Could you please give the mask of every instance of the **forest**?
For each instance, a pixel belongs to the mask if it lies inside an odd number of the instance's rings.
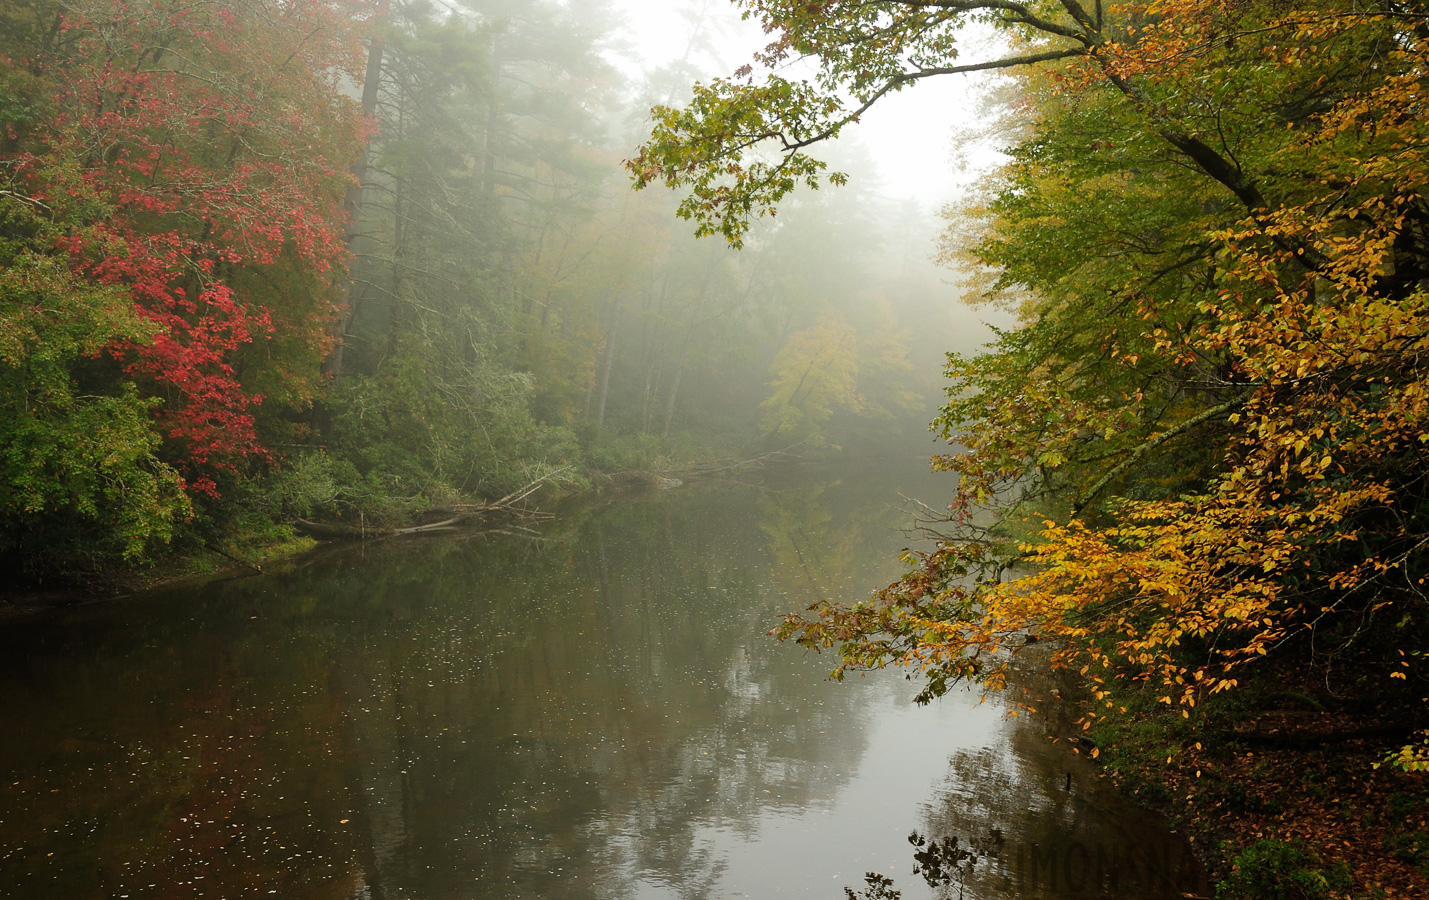
[[[920,676],[922,703],[967,684],[1016,696],[1023,661],[1043,652],[1081,705],[1073,747],[1191,834],[1226,899],[1418,896],[1429,878],[1429,594],[1429,6],[1409,0],[733,0],[766,46],[730,76],[707,78],[709,3],[687,7],[691,36],[674,61],[633,76],[610,61],[621,20],[607,3],[544,0],[11,0],[0,7],[0,565],[28,584],[81,583],[208,556],[242,563],[294,548],[297,520],[391,529],[544,482],[554,491],[590,491],[625,473],[669,475],[773,453],[816,457],[918,447],[931,417],[951,501],[921,523],[933,545],[903,552],[904,576],[863,601],[829,593],[773,626],[775,636],[833,656],[835,677],[899,665]],[[998,151],[971,191],[947,208],[935,269],[919,243],[920,213],[881,194],[868,151],[843,141],[881,104],[932,79],[975,78],[986,109],[973,128]],[[983,316],[1008,322],[981,348],[947,307],[954,292]],[[867,898],[899,896],[870,872]]]
[[[629,166],[638,184],[684,187],[683,213],[734,241],[801,187],[842,184],[846,176],[815,153],[884,98],[929,79],[990,72],[1006,159],[975,196],[952,210],[944,249],[985,303],[1015,311],[1019,321],[982,354],[949,356],[947,401],[935,424],[953,448],[934,463],[958,479],[935,549],[907,555],[909,574],[865,603],[824,602],[786,620],[779,635],[838,655],[836,673],[901,664],[925,674],[925,701],[964,681],[1002,688],[1025,644],[1051,642],[1057,663],[1086,679],[1088,746],[1194,821],[1253,821],[1220,848],[1224,897],[1417,896],[1394,865],[1427,866],[1422,773],[1429,765],[1424,659],[1429,535],[1425,359],[1429,344],[1429,117],[1429,12],[1422,4],[1321,2],[897,0],[873,2],[746,0],[771,37],[759,65],[699,87],[690,105],[658,109],[653,134]],[[1384,830],[1375,808],[1408,814],[1405,831]],[[1344,801],[1286,809],[1326,790]],[[1351,850],[1350,833],[1376,836]]]
[[[922,432],[937,392],[937,360],[953,337],[941,277],[905,233],[916,225],[875,189],[807,197],[749,236],[742,250],[694,237],[667,194],[633,194],[621,169],[651,105],[682,101],[709,47],[695,7],[687,47],[637,79],[610,62],[620,20],[605,4],[517,0],[469,0],[455,5],[397,0],[163,2],[16,0],[0,11],[0,565],[33,581],[87,579],[192,557],[250,560],[291,543],[297,518],[375,528],[413,523],[425,512],[495,499],[543,478],[554,491],[580,491],[622,471],[677,473],[690,465],[790,450],[804,456],[874,449],[880,439]]]

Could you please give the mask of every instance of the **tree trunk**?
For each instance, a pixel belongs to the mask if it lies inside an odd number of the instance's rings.
[[[598,381],[594,420],[596,427],[602,427],[607,399],[610,374],[614,355],[615,339],[620,317],[620,298],[616,296],[610,324],[606,338]]]
[[[668,438],[680,386],[690,347],[695,331],[701,324],[699,314],[703,309],[709,286],[715,270],[719,263],[719,256],[712,256],[709,264],[706,269],[690,314],[690,323],[678,357],[670,389],[666,398],[662,434],[662,438]]]
[[[344,341],[354,316],[353,283],[350,274],[343,278],[338,306],[339,314],[332,328],[333,346],[321,370],[336,382],[342,375]],[[349,266],[355,265],[354,250],[358,239],[362,207],[363,186],[367,173],[371,147],[371,142],[361,148],[358,157],[351,170],[355,183],[347,190],[344,203],[348,218],[345,240],[349,255]],[[380,33],[374,29],[365,70],[362,97],[362,107],[365,115],[370,118],[375,112],[380,88],[384,46]],[[376,27],[387,17],[390,0],[379,0],[372,24]]]
[[[682,378],[685,361],[685,354],[682,354],[676,368],[665,406],[662,434],[662,438],[668,439],[671,423],[676,406],[676,401]]]

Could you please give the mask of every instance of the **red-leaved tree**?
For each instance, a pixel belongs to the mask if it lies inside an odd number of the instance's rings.
[[[152,341],[113,344],[108,352],[151,397],[169,455],[196,493],[217,496],[216,476],[247,458],[264,455],[253,417],[267,387],[298,403],[311,391],[333,317],[332,269],[345,265],[343,197],[353,150],[366,139],[366,119],[344,89],[362,63],[361,32],[367,11],[345,0],[155,0],[83,0],[57,5],[48,41],[23,65],[57,90],[48,113],[10,161],[16,177],[35,201],[68,210],[78,224],[60,245],[85,277],[128,290],[139,313],[158,327]],[[287,350],[265,360],[262,376],[244,364],[256,347],[276,337]]]

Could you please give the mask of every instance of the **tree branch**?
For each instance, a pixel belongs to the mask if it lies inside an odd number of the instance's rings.
[[[979,12],[999,10],[1014,14],[1016,20],[1045,33],[1059,35],[1088,43],[1087,35],[1074,28],[1049,21],[1035,14],[1028,5],[1012,0],[894,0],[897,4],[919,8],[934,8],[951,12]],[[1062,4],[1071,13],[1071,8],[1066,5],[1073,0],[1067,0]],[[1080,7],[1073,4],[1080,12]],[[1072,13],[1075,20],[1076,14]]]
[[[1075,504],[1071,515],[1079,516],[1086,506],[1104,489],[1113,481],[1128,470],[1149,452],[1167,441],[1179,436],[1210,419],[1245,403],[1253,394],[1255,390],[1248,390],[1233,398],[1203,411],[1195,416],[1143,443],[1133,450],[1130,456],[1100,478],[1083,498]]]
[[[958,66],[922,68],[892,77],[857,109],[830,126],[810,137],[791,141],[778,132],[772,133],[768,137],[778,137],[782,142],[784,152],[791,153],[831,138],[842,126],[856,121],[886,94],[903,86],[928,77],[1004,69],[1086,55],[1090,51],[1082,46]]]

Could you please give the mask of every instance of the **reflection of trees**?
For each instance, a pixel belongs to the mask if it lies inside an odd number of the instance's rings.
[[[816,476],[778,491],[713,486],[574,511],[548,526],[541,541],[465,536],[377,544],[313,560],[284,575],[216,584],[0,632],[0,716],[13,725],[0,750],[0,883],[27,897],[283,896],[631,898],[649,889],[684,898],[719,897],[724,852],[712,833],[755,838],[763,815],[831,801],[864,753],[863,705],[888,698],[826,687],[825,663],[764,640],[762,631],[791,606],[867,588],[891,578],[897,535],[884,481],[848,476],[838,482]],[[1066,791],[1067,757],[1026,719],[1008,725],[997,749],[958,753],[919,830],[942,848],[956,835],[961,849],[999,827],[1008,841],[998,867],[971,866],[968,896],[1062,897],[1083,850],[1094,873],[1099,848],[1145,860],[1171,845],[1144,839],[1155,831],[1079,767]],[[1022,679],[1037,706],[1055,686],[1032,664]],[[1040,866],[1037,887],[1016,883],[1019,848],[1023,867]],[[1128,877],[1111,896],[1159,896]]]
[[[687,491],[570,513],[538,540],[464,537],[381,543],[315,559],[281,576],[234,581],[77,614],[71,620],[13,628],[0,636],[0,716],[25,726],[0,746],[0,774],[20,773],[0,784],[0,880],[33,897],[128,893],[131,897],[279,895],[286,897],[626,897],[651,881],[682,897],[717,896],[722,860],[707,838],[711,829],[752,836],[760,813],[829,799],[854,769],[864,746],[860,693],[826,689],[820,664],[762,638],[778,614],[810,595],[790,587],[790,576],[822,578],[821,590],[866,589],[885,577],[891,549],[868,542],[866,529],[884,517],[884,491],[856,486],[775,494],[742,487]],[[806,570],[790,570],[785,547],[805,553]]]
[[[802,608],[820,599],[845,601],[887,583],[899,573],[893,566],[896,544],[883,553],[871,552],[870,537],[891,533],[909,523],[909,514],[891,503],[885,480],[848,475],[839,479],[822,479],[762,496],[760,530],[766,535],[775,564],[772,572],[777,588],[789,598],[791,607]]]
[[[861,744],[855,711],[829,704],[815,671],[759,637],[783,601],[771,590],[766,548],[749,526],[756,494],[717,491],[693,504],[681,496],[608,507],[567,532],[535,558],[509,565],[490,551],[472,555],[480,572],[431,574],[438,567],[427,561],[413,568],[424,576],[398,593],[423,596],[442,613],[413,616],[392,667],[404,673],[402,697],[405,755],[413,760],[404,789],[405,822],[404,858],[379,879],[439,896],[469,891],[468,878],[524,896],[619,896],[631,894],[633,877],[660,882],[682,897],[701,897],[716,889],[721,862],[700,840],[699,829],[714,824],[744,830],[760,810],[831,795],[850,769]],[[405,724],[429,722],[450,729],[443,744]],[[350,703],[376,708],[373,698],[356,696]],[[467,749],[448,762],[453,739]]]
[[[314,758],[339,752],[339,712],[326,692],[283,690],[294,682],[253,689],[271,675],[271,665],[250,651],[236,615],[205,599],[191,598],[183,606],[160,600],[96,609],[52,623],[17,626],[3,634],[0,716],[11,726],[0,746],[0,883],[19,897],[81,897],[98,896],[229,897],[291,888],[311,897],[347,897],[358,889],[359,852],[352,829],[343,826],[352,799],[341,766],[313,767]],[[309,656],[285,661],[281,671],[298,684],[322,683],[324,662]],[[168,622],[147,618],[156,607],[167,610]]]
[[[925,819],[927,837],[934,840],[961,837],[965,844],[987,843],[990,835],[1003,839],[996,859],[970,869],[967,875],[968,896],[985,897],[1048,898],[1091,896],[1138,898],[1182,897],[1184,891],[1205,894],[1200,873],[1187,844],[1154,816],[1129,804],[1083,759],[1052,743],[1038,722],[1021,719],[1009,724],[1006,744],[956,753],[951,759],[949,775],[928,806]],[[957,897],[957,883],[944,884],[940,896]]]

